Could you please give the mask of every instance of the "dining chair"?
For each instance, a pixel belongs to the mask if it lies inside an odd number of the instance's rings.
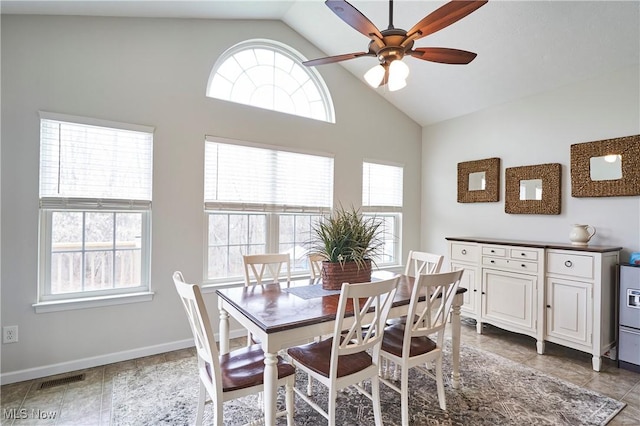
[[[310,269],[310,273],[311,279],[316,279],[321,277],[322,269],[322,263],[325,259],[323,255],[317,254],[308,254],[308,258]]]
[[[460,281],[463,271],[459,271],[433,274],[421,274],[416,277],[412,291],[407,318],[414,318],[412,323],[397,323],[387,327],[384,332],[380,354],[382,358],[394,362],[397,368],[401,369],[399,388],[395,383],[383,376],[380,380],[401,395],[402,426],[409,426],[408,402],[409,398],[408,379],[409,369],[415,368],[436,380],[439,405],[442,410],[446,410],[446,404],[443,379],[442,366],[444,335],[448,318]],[[435,362],[435,372],[433,373],[427,369],[430,362]],[[424,364],[426,368],[422,368],[420,364]],[[421,302],[420,297],[425,297]]]
[[[415,251],[411,251],[410,250],[405,268],[405,275],[416,277],[421,274],[428,274],[439,273],[444,260],[444,256],[425,252]]]
[[[291,271],[290,258],[289,254],[272,253],[270,254],[265,254],[243,255],[243,260],[245,275],[245,286],[258,285],[265,283],[267,279],[271,279],[271,282],[279,282],[282,267],[285,266],[286,272],[286,279],[289,283],[291,279]]]
[[[243,255],[243,259],[245,278],[245,286],[261,285],[270,279],[270,282],[279,282],[282,267],[285,266],[286,274],[286,279],[287,285],[291,280],[291,273],[290,258],[289,254],[272,253],[267,254]],[[247,345],[249,346],[259,342],[247,331]]]
[[[186,283],[181,272],[177,271],[172,274],[175,286],[187,315],[193,335],[198,361],[198,369],[200,381],[198,403],[195,425],[202,425],[207,394],[214,405],[214,413],[213,424],[217,426],[223,426],[223,402],[253,394],[257,394],[263,391],[264,359],[264,354],[259,344],[235,350],[223,355],[219,355],[214,336],[202,295],[198,285]],[[286,410],[277,414],[278,416],[287,415],[287,426],[293,426],[293,389],[295,378],[295,368],[278,356],[277,370],[278,374],[278,386],[285,385],[285,404]]]
[[[351,385],[372,401],[375,424],[381,425],[381,415],[378,370],[379,353],[384,332],[385,323],[394,298],[398,281],[398,277],[388,280],[355,284],[343,283],[336,313],[336,321],[332,337],[305,345],[289,348],[287,352],[294,366],[328,388],[328,408],[326,412],[301,390],[294,387],[295,393],[328,420],[328,426],[335,426],[336,399],[338,391]],[[367,392],[360,383],[367,379],[371,379],[371,393]],[[366,321],[368,326],[364,332],[362,327]]]
[[[444,257],[443,255],[434,254],[425,252],[415,251],[409,251],[404,274],[411,277],[416,277],[422,274],[430,274],[439,273],[443,263]],[[388,320],[388,324],[391,325],[400,322],[406,322],[406,316],[398,318],[392,318]]]

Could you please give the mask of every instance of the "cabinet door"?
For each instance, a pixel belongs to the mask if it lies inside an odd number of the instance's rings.
[[[537,287],[537,278],[534,276],[489,269],[483,269],[482,318],[492,322],[510,325],[533,332],[535,331],[535,291]]]
[[[581,344],[591,345],[592,337],[592,283],[565,280],[548,276],[546,283],[547,335],[553,337]]]
[[[451,266],[452,271],[464,270],[460,283],[460,287],[466,288],[468,290],[463,295],[464,299],[464,303],[461,308],[461,312],[478,315],[477,305],[478,289],[476,283],[476,268],[461,264],[452,263]]]

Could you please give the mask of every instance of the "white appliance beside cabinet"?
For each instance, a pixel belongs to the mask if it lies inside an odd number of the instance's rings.
[[[482,323],[488,323],[504,329],[533,337],[537,340],[536,349],[539,354],[544,354],[545,340],[592,354],[592,365],[594,370],[601,371],[601,357],[615,346],[616,332],[615,299],[617,267],[621,247],[597,246],[578,247],[567,244],[505,240],[469,237],[448,237],[450,270],[464,269],[461,286],[468,289],[460,314],[477,320],[477,332],[482,333]]]

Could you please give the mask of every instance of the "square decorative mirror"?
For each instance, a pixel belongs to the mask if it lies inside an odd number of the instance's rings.
[[[557,163],[507,168],[505,172],[505,212],[513,214],[540,214],[553,215],[560,214],[561,204],[561,165]]]
[[[631,196],[640,194],[640,135],[576,144],[571,145],[571,188],[572,196],[577,197]]]
[[[487,159],[458,163],[458,192],[457,201],[461,203],[484,202],[495,202],[499,201],[499,194],[500,158],[489,158]]]

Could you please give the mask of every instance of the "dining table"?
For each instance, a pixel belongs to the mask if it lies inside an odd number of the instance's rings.
[[[264,352],[264,425],[275,426],[276,416],[277,386],[277,357],[280,350],[309,342],[318,336],[333,334],[340,290],[323,290],[320,279],[311,279],[305,278],[258,285],[229,288],[215,290],[218,297],[220,354],[229,353],[229,317],[233,317],[238,323],[248,330],[261,345]],[[399,318],[407,314],[415,277],[384,271],[375,271],[372,275],[372,281],[398,277],[398,286],[389,315],[390,319]],[[452,386],[457,389],[460,384],[459,364],[460,354],[460,308],[463,302],[464,289],[459,287],[452,306],[451,319],[452,363]]]

